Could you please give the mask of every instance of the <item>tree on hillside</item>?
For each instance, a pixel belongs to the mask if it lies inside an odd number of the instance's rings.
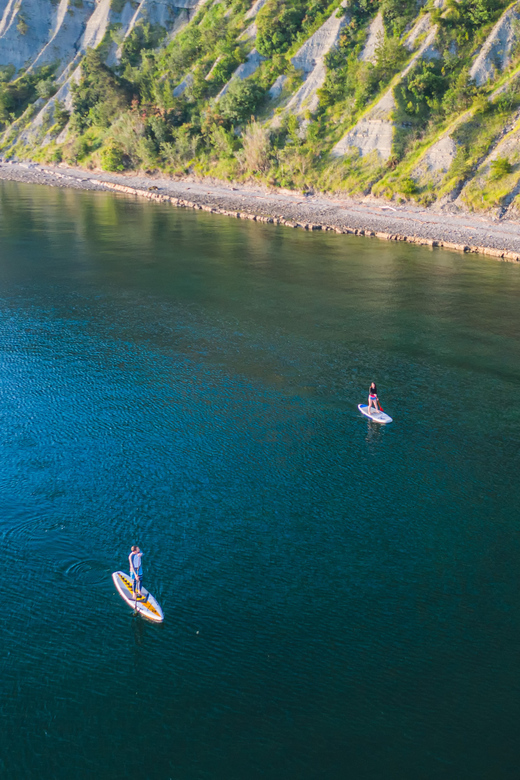
[[[234,79],[226,93],[220,101],[220,111],[224,119],[229,123],[234,125],[241,124],[246,121],[250,120],[252,115],[254,115],[265,93],[261,86],[252,79],[241,80],[239,79]]]
[[[73,117],[75,127],[81,132],[91,125],[106,127],[124,110],[129,106],[129,96],[125,83],[120,79],[102,62],[100,54],[92,49],[88,49],[81,67],[81,78],[78,84],[72,86],[73,100]]]

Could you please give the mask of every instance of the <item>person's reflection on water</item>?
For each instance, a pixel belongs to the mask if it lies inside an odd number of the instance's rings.
[[[144,642],[145,632],[146,627],[143,620],[141,616],[134,612],[131,622],[134,639],[134,648],[137,649],[144,646]],[[136,658],[137,659],[137,653]]]
[[[379,425],[370,420],[367,420],[367,430],[365,438],[365,441],[370,445],[376,444],[381,438],[384,433],[384,426]]]

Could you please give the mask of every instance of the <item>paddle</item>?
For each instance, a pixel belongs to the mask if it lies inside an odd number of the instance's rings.
[[[134,611],[137,615],[137,591],[135,583],[136,583],[136,577],[137,577],[134,566],[132,558],[130,556],[130,565],[131,569],[130,573],[132,576],[132,573],[134,578],[132,581],[133,586],[134,602]]]

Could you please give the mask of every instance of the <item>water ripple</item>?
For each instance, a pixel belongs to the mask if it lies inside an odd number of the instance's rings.
[[[111,196],[0,185],[0,495],[0,539],[5,568],[0,675],[4,718],[0,739],[0,773],[7,778],[123,778],[137,771],[150,780],[273,778],[446,778],[515,777],[517,760],[520,605],[517,574],[520,551],[516,477],[519,455],[517,383],[520,269],[451,254],[324,235],[294,236],[288,231],[182,213]],[[167,619],[161,627],[137,619],[112,586],[111,571],[124,567],[133,542],[143,547],[145,583],[161,602]],[[372,377],[395,424],[383,430],[357,413]]]

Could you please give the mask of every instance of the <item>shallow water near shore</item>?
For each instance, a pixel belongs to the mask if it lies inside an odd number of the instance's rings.
[[[345,236],[312,234],[174,209],[107,194],[0,183],[0,374],[1,540],[4,563],[3,637],[0,670],[3,716],[0,734],[1,778],[75,778],[175,780],[494,778],[516,778],[520,713],[520,513],[518,508],[520,340],[520,267],[481,258]],[[160,601],[167,618],[159,627],[134,616],[112,587],[111,572],[124,567],[133,542],[144,548],[145,584]],[[358,414],[371,378],[377,381],[384,408],[395,420],[384,429]]]

